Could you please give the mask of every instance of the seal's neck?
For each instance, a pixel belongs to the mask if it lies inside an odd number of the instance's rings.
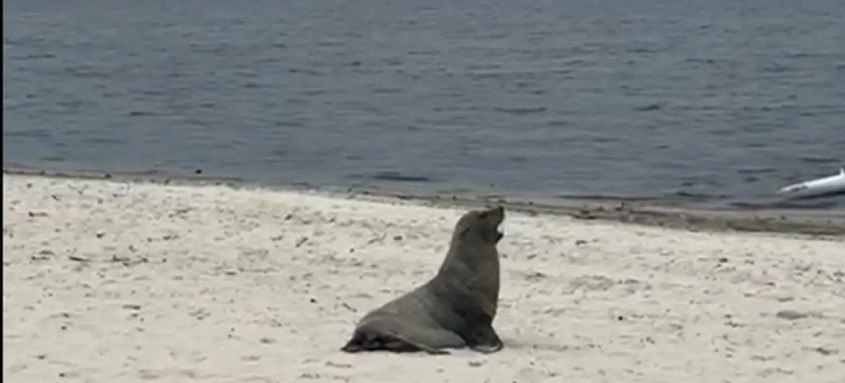
[[[450,247],[445,259],[438,272],[438,276],[451,274],[461,276],[458,280],[467,286],[485,281],[495,281],[498,286],[499,272],[499,264],[498,253],[495,245],[487,243],[475,243],[463,241],[453,241]]]
[[[492,318],[496,315],[500,283],[498,251],[495,246],[488,243],[471,243],[459,242],[451,246],[447,255],[437,274],[429,283],[439,289],[446,289],[452,295],[459,296],[469,299],[461,302],[473,302],[472,305],[476,306]]]

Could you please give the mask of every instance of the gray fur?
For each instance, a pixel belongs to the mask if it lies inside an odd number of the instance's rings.
[[[449,353],[446,349],[468,347],[477,351],[488,353],[500,350],[504,346],[492,326],[492,322],[496,314],[500,283],[499,259],[496,245],[503,235],[497,231],[504,218],[504,208],[498,207],[489,210],[468,212],[461,217],[454,230],[448,253],[436,276],[425,284],[406,294],[370,312],[362,318],[356,327],[351,340],[342,349],[347,352],[380,350],[401,351],[425,351],[435,354]]]

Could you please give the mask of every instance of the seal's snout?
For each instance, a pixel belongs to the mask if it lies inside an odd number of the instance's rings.
[[[492,208],[483,212],[481,215],[488,219],[493,223],[497,225],[503,221],[504,217],[504,207],[498,206],[499,207]]]
[[[504,207],[498,206],[499,207],[492,208],[483,212],[482,217],[486,220],[488,229],[486,230],[491,230],[493,235],[492,236],[493,242],[498,242],[502,238],[504,234],[502,228],[502,224],[504,220]]]

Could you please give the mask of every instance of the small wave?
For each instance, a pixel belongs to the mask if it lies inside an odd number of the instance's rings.
[[[311,69],[299,68],[292,68],[287,72],[294,74],[302,74],[316,76],[323,76],[324,74],[319,71]]]
[[[686,191],[676,191],[673,195],[673,197],[681,198],[687,200],[701,201],[705,201],[720,200],[728,197],[724,195],[712,195],[704,193],[698,193]]]
[[[603,201],[634,202],[643,202],[652,201],[657,199],[653,197],[633,196],[614,195],[592,194],[556,194],[552,196],[557,199],[566,200],[582,200]]]
[[[739,168],[735,171],[740,174],[747,175],[758,174],[771,173],[775,171],[775,169],[774,168],[766,167],[748,167],[746,168]]]
[[[152,116],[156,115],[155,114],[155,113],[147,111],[132,111],[128,113],[128,116],[133,117]]]
[[[813,164],[826,164],[839,163],[841,160],[837,158],[829,157],[806,156],[802,156],[798,158],[803,162]]]
[[[735,201],[728,204],[730,206],[742,209],[804,209],[809,210],[826,209],[830,209],[842,206],[842,198],[828,197],[823,199],[813,200],[795,200],[791,201],[785,200],[772,200],[750,201]]]
[[[302,122],[298,121],[277,121],[273,124],[278,127],[300,128],[305,126],[306,125]]]
[[[520,115],[545,112],[548,109],[545,107],[515,107],[511,108],[501,107],[496,107],[494,110],[498,112],[517,115]]]
[[[45,162],[62,162],[66,161],[66,157],[59,155],[49,155],[45,156],[42,156],[40,159]]]
[[[372,91],[376,94],[399,94],[403,92],[401,89],[393,88],[376,88]]]
[[[43,129],[32,129],[34,130],[22,131],[6,131],[4,130],[3,134],[4,138],[35,138],[39,139],[50,138],[52,134],[48,131]]]
[[[104,137],[88,137],[83,139],[83,142],[93,144],[121,144],[126,142],[124,141],[119,139]]]
[[[386,172],[381,172],[377,173],[370,178],[380,181],[408,182],[429,182],[432,180],[430,178],[425,176],[411,175],[402,174],[399,172],[395,172],[390,171]]]
[[[660,110],[661,108],[661,106],[657,104],[648,104],[650,105],[641,106],[636,108],[637,111],[653,111]]]

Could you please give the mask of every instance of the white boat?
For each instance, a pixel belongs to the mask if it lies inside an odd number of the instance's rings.
[[[789,199],[808,198],[825,196],[837,194],[845,194],[845,167],[842,167],[837,175],[816,179],[787,186],[780,189],[778,194]]]

